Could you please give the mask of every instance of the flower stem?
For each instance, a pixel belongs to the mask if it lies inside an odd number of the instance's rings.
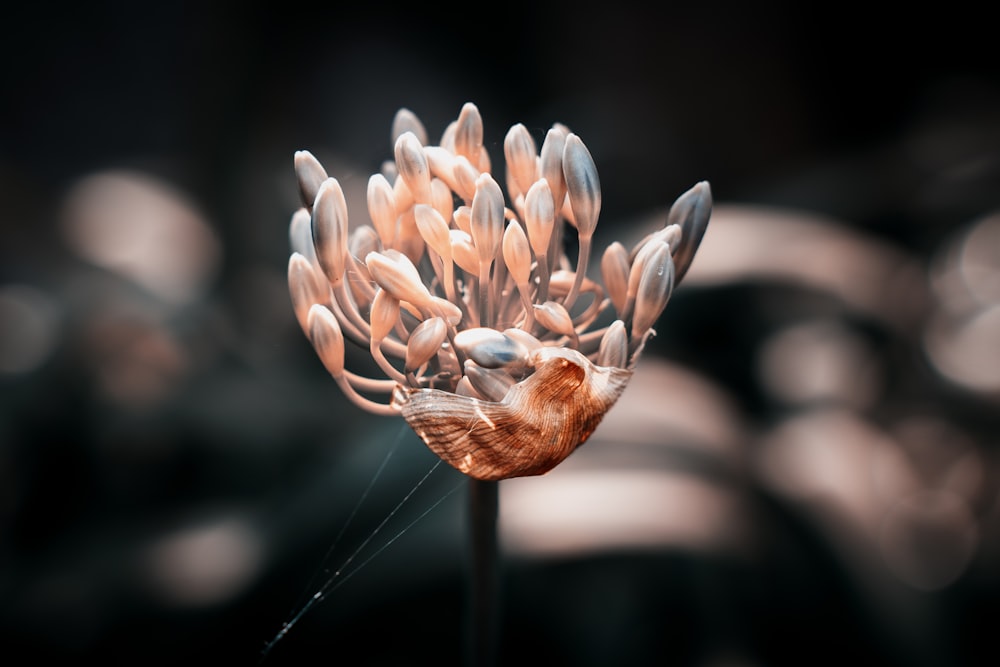
[[[469,594],[468,643],[468,667],[491,667],[497,663],[498,621],[499,602],[498,595],[499,571],[497,533],[498,503],[498,482],[469,479],[469,508],[471,561]]]

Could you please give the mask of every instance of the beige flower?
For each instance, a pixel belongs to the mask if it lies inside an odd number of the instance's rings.
[[[367,197],[370,223],[349,229],[347,205],[340,185],[308,151],[295,153],[295,168],[304,206],[291,217],[289,285],[296,316],[327,369],[352,401],[375,414],[402,415],[434,453],[459,470],[477,479],[492,480],[545,473],[583,444],[625,388],[635,364],[673,290],[689,267],[709,220],[712,205],[709,185],[703,181],[674,201],[664,226],[629,250],[616,241],[606,249],[599,263],[603,286],[587,276],[592,242],[601,207],[601,190],[594,160],[581,139],[558,123],[548,131],[539,151],[528,129],[518,123],[508,131],[504,143],[506,197],[492,173],[490,158],[483,145],[483,125],[477,106],[467,102],[436,145],[429,145],[425,128],[413,113],[400,109],[393,123],[394,160],[369,179]],[[370,379],[345,369],[345,337],[368,349],[386,378]],[[577,237],[579,250],[574,262],[562,252],[567,223]]]

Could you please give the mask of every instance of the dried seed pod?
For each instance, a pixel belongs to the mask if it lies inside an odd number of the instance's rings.
[[[480,480],[496,480],[546,473],[566,458],[589,437],[626,386],[632,372],[620,368],[598,367],[577,351],[562,348],[543,348],[536,353],[535,373],[511,387],[500,402],[485,401],[433,389],[411,389],[400,406],[403,417],[436,455],[463,473]]]

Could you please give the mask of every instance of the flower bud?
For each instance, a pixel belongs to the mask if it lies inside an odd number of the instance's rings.
[[[294,166],[302,202],[304,207],[311,207],[314,203],[321,184],[328,178],[327,172],[316,158],[308,151],[303,150],[295,152],[294,159]]]
[[[525,224],[529,241],[536,255],[542,256],[547,254],[550,241],[554,226],[555,213],[552,192],[547,179],[541,178],[530,186],[525,197]]]
[[[601,207],[601,190],[596,166],[590,153],[580,138],[573,133],[566,138],[563,156],[563,171],[565,176],[567,192],[575,223],[581,238],[591,238],[596,227]]]
[[[525,194],[535,181],[538,167],[538,157],[535,143],[527,129],[523,124],[519,123],[510,128],[504,140],[504,152],[507,166],[518,194]]]
[[[288,272],[288,280],[289,290],[294,312],[301,328],[308,334],[308,328],[307,319],[309,311],[313,305],[326,303],[329,289],[317,275],[308,259],[298,252],[293,252],[289,259]]]
[[[483,368],[468,360],[464,367],[464,372],[474,390],[486,400],[496,402],[502,401],[510,389],[517,383],[510,374],[501,369],[493,369]]]
[[[601,261],[601,274],[606,291],[616,311],[619,315],[623,314],[627,298],[629,275],[630,270],[627,249],[619,242],[615,241],[606,248]]]
[[[426,243],[445,260],[450,261],[451,257],[451,243],[448,224],[436,209],[426,204],[417,204],[414,208],[415,221],[420,234]]]
[[[407,301],[420,308],[430,305],[431,301],[431,296],[427,288],[423,283],[418,271],[411,261],[405,255],[395,252],[392,259],[384,253],[373,252],[367,255],[365,262],[373,280],[383,289],[400,301]]]
[[[708,182],[702,181],[680,196],[672,206],[668,216],[667,224],[679,224],[682,232],[681,244],[675,247],[673,260],[676,267],[676,282],[680,281],[686,273],[701,242],[709,221],[712,209],[712,196]]]
[[[482,173],[476,181],[476,191],[472,203],[470,225],[471,234],[481,265],[489,265],[494,259],[501,245],[504,228],[504,201],[502,191],[494,179],[488,173]]]
[[[640,274],[632,321],[632,336],[637,338],[645,334],[653,325],[664,309],[672,292],[674,280],[674,266],[667,243],[658,242],[651,253],[645,259]]]
[[[483,124],[479,109],[472,103],[465,103],[460,112],[454,131],[455,153],[468,159],[471,164],[476,167],[480,164],[483,142]]]
[[[393,187],[383,175],[376,173],[369,178],[367,190],[367,200],[369,215],[381,241],[383,248],[393,247],[396,231],[397,212]]]
[[[400,108],[396,113],[392,122],[391,135],[391,139],[394,144],[400,136],[407,132],[413,133],[418,140],[422,145],[428,144],[428,136],[425,127],[416,115],[411,110],[404,108]]]
[[[377,347],[388,335],[399,320],[400,312],[400,302],[384,289],[379,289],[376,293],[370,306],[369,316],[371,341]]]
[[[411,371],[418,369],[433,358],[439,351],[447,337],[448,326],[441,317],[433,317],[422,322],[414,328],[409,337],[406,348],[405,365],[406,370]]]
[[[400,136],[395,145],[395,161],[401,177],[417,203],[430,203],[430,169],[421,143],[412,132],[406,132]]]
[[[335,378],[340,378],[344,373],[344,337],[333,313],[323,305],[315,304],[310,309],[307,316],[307,324],[310,341],[328,372]]]
[[[628,337],[623,320],[615,320],[608,328],[601,340],[597,361],[598,365],[609,367],[628,368]]]
[[[547,133],[540,152],[540,169],[541,177],[547,181],[549,187],[556,212],[561,211],[566,195],[566,186],[563,168],[563,156],[567,133],[561,126],[554,126]],[[529,228],[529,239],[531,233]]]
[[[303,207],[298,209],[293,215],[289,225],[289,239],[291,251],[296,252],[302,255],[311,262],[316,262],[316,256],[312,238],[311,221],[311,216],[308,209]]]
[[[486,368],[498,368],[510,366],[520,367],[526,363],[530,351],[517,340],[499,331],[484,327],[465,329],[455,336],[455,346],[463,353],[481,367]]]
[[[572,336],[576,335],[573,325],[571,316],[562,304],[552,301],[548,301],[539,305],[534,305],[535,315],[536,320],[543,326],[553,332],[564,335]]]
[[[348,232],[348,218],[347,207],[343,192],[336,178],[328,178],[322,183],[317,194],[312,213],[312,237],[318,261],[332,286],[336,287],[342,282],[347,254]]]
[[[512,220],[504,232],[502,247],[503,257],[510,273],[519,289],[527,289],[530,281],[531,267],[531,253],[528,241],[520,225],[516,220]]]

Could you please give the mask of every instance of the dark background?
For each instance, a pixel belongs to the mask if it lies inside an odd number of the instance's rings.
[[[584,138],[600,169],[603,192],[602,234],[626,233],[699,180],[710,180],[717,205],[764,205],[828,216],[850,231],[890,244],[928,268],[957,231],[1000,205],[1000,75],[989,18],[959,3],[927,9],[799,3],[479,4],[125,3],[18,4],[3,11],[0,44],[0,285],[28,286],[44,297],[54,341],[38,365],[0,375],[0,627],[5,663],[99,660],[106,664],[174,664],[194,658],[249,665],[316,585],[326,551],[393,442],[400,445],[344,539],[357,542],[381,521],[433,462],[420,443],[398,424],[364,415],[343,400],[294,322],[284,285],[288,219],[297,205],[292,152],[307,147],[347,184],[362,183],[390,155],[389,128],[396,108],[411,108],[436,138],[467,100],[478,104],[496,166],[505,128],[523,121],[538,139],[553,122],[563,122]],[[740,478],[758,548],[750,559],[668,545],[656,550],[512,560],[506,573],[502,664],[836,665],[853,662],[906,666],[995,664],[999,654],[988,615],[997,606],[996,392],[950,384],[924,356],[920,321],[900,333],[792,282],[697,283],[668,306],[673,316],[647,354],[681,363],[728,390],[754,435],[778,423],[791,409],[763,388],[751,361],[767,333],[796,314],[824,312],[862,333],[885,364],[884,399],[865,415],[883,426],[903,414],[933,414],[961,432],[979,458],[983,489],[972,508],[978,539],[972,561],[948,586],[914,592],[890,620],[879,600],[886,571],[874,566],[860,577],[813,512],[751,474]],[[273,650],[265,664],[303,664],[314,660],[386,665],[459,664],[461,652],[464,555],[461,488],[310,614]],[[76,253],[65,232],[67,197],[85,177],[111,169],[150,177],[200,213],[222,250],[202,288],[191,299],[171,303]],[[381,536],[385,540],[461,480],[439,469]],[[169,567],[175,537],[209,535],[190,552],[222,565],[189,581]],[[154,388],[146,395],[102,390],[112,371]],[[932,549],[948,538],[920,535],[915,545]],[[20,324],[7,309],[0,326],[12,333]],[[654,411],[671,396],[646,397]],[[8,332],[4,354],[19,354]]]

